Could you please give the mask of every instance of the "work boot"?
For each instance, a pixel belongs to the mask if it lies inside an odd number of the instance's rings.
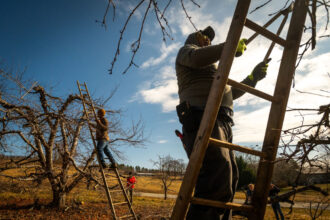
[[[101,164],[103,168],[104,169],[108,168],[107,164],[105,162],[101,162]]]
[[[111,168],[117,168],[117,163],[111,163],[110,169]]]

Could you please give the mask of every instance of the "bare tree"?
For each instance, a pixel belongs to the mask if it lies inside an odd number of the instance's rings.
[[[50,184],[53,197],[51,205],[61,208],[65,206],[65,199],[67,194],[84,178],[89,178],[96,182],[100,182],[91,173],[89,167],[94,163],[95,153],[90,137],[87,132],[87,124],[82,110],[81,97],[75,94],[71,94],[64,98],[57,97],[52,95],[39,85],[34,87],[22,98],[20,91],[24,83],[12,74],[8,73],[4,69],[0,69],[2,77],[6,79],[7,85],[12,84],[14,86],[1,91],[0,98],[0,142],[2,151],[10,151],[25,155],[16,159],[2,161],[0,165],[0,176],[2,171],[9,169],[25,166],[29,164],[34,164],[38,167],[34,172],[28,171],[24,177],[7,177],[10,178],[29,178],[41,184],[43,179],[47,179]],[[117,147],[122,143],[125,142],[131,145],[139,145],[144,141],[142,120],[136,123],[132,123],[132,127],[128,128],[124,128],[120,120],[120,111],[107,110],[111,115],[110,119],[111,143],[112,149],[120,156],[120,152]],[[97,107],[97,100],[94,100]]]
[[[312,220],[315,220],[322,216],[324,213],[328,208],[330,204],[330,200],[327,196],[323,196],[317,199],[319,200],[315,202],[310,202],[309,206],[308,213]]]
[[[169,155],[164,157],[158,156],[158,161],[154,161],[154,165],[158,171],[158,173],[156,176],[157,179],[161,180],[162,187],[164,191],[164,197],[165,201],[167,199],[167,195],[169,188],[173,182],[173,181],[178,180],[179,176],[180,178],[184,172],[185,169],[185,165],[182,159],[174,159]]]
[[[274,170],[272,178],[272,182],[273,182],[277,185],[282,187],[290,185],[289,186],[295,185],[295,183],[296,179],[299,174],[299,165],[293,160],[286,161],[284,158],[278,158],[274,168]]]
[[[291,183],[293,188],[293,201],[295,197],[295,194],[300,191],[295,188],[300,184],[313,184],[314,182],[307,181],[309,175],[313,174],[316,168],[324,171],[325,178],[328,178],[329,174],[330,143],[329,134],[329,120],[330,104],[323,105],[316,109],[290,109],[286,111],[293,111],[298,112],[301,117],[301,124],[295,127],[283,131],[281,139],[282,145],[281,143],[282,152],[280,153],[281,157],[277,161],[277,163],[284,164],[295,164],[292,168],[296,168],[294,181]],[[327,191],[326,193],[320,192],[325,195],[317,202],[311,202],[310,210],[309,213],[312,219],[316,219],[323,214],[328,205]],[[305,116],[313,112],[320,115],[319,120],[308,124],[305,121]],[[282,168],[280,172],[284,172]]]
[[[318,167],[322,169],[329,167],[328,160],[330,153],[329,124],[329,120],[330,104],[321,106],[317,109],[292,109],[287,111],[296,111],[300,112],[302,120],[300,125],[283,131],[282,141],[283,145],[283,152],[280,154],[285,157],[287,161],[292,159],[296,161],[299,165],[301,171],[305,166],[312,167]],[[304,119],[304,115],[302,112],[306,112],[316,112],[321,115],[320,120],[314,123],[310,124],[305,124]]]

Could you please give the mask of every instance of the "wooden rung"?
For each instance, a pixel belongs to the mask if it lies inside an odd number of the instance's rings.
[[[126,202],[121,202],[113,203],[114,207],[116,205],[120,205],[127,204],[129,203],[125,201]]]
[[[253,206],[249,205],[237,204],[239,203],[223,202],[217,201],[204,199],[200,198],[193,197],[191,200],[191,203],[195,204],[204,205],[215,207],[217,207],[227,209],[231,209],[237,211],[246,211],[248,212],[253,210]]]
[[[110,193],[121,192],[122,192],[121,188],[120,190],[111,190]]]
[[[129,218],[131,217],[134,217],[134,215],[130,214],[129,215],[125,215],[118,218],[120,219]]]
[[[209,140],[209,144],[212,144],[217,146],[220,147],[228,148],[228,149],[237,151],[241,152],[246,153],[257,156],[263,157],[266,155],[263,152],[251,149],[243,146],[237,145],[224,141],[218,140],[219,139],[210,138]]]
[[[271,102],[277,102],[277,98],[276,100],[275,97],[268,94],[260,91],[254,88],[249,86],[235,81],[230,79],[228,79],[227,84],[232,86],[236,88],[254,95],[258,97],[262,98]]]
[[[286,42],[285,40],[273,33],[264,28],[263,27],[248,19],[246,19],[245,24],[245,26],[269,39],[282,46],[285,47],[287,43]]]

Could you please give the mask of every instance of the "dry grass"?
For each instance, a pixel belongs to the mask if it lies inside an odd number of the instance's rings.
[[[85,181],[81,181],[78,186],[67,197],[67,203],[70,208],[68,211],[64,212],[56,210],[40,209],[42,210],[0,210],[0,219],[6,218],[11,219],[23,219],[45,219],[46,216],[53,216],[52,219],[108,219],[111,214],[108,207],[106,197],[103,188],[99,187],[94,190],[88,189]],[[0,176],[0,206],[12,205],[21,206],[32,205],[37,197],[39,200],[39,204],[46,204],[50,202],[52,197],[48,181],[44,180],[41,185],[28,181],[19,182],[15,180],[11,180]],[[174,198],[165,200],[161,198],[134,197],[134,208],[137,214],[144,219],[160,219],[160,217],[168,217],[170,214],[175,202]],[[137,177],[136,191],[142,192],[163,193],[161,181],[153,177],[141,177]],[[295,199],[296,202],[302,201],[306,202],[311,201],[316,201],[320,198],[320,194],[310,190],[303,193],[298,194]],[[294,208],[292,214],[285,216],[289,219],[295,220],[310,219],[308,209],[298,209]],[[173,181],[168,194],[177,194],[181,185],[181,181]],[[18,176],[24,174],[23,169],[13,169],[1,173],[1,174]],[[110,188],[118,184],[114,179],[114,174],[107,173],[110,183]],[[267,207],[265,219],[275,219],[271,208]],[[234,195],[236,199],[245,199],[244,192],[238,192]],[[328,209],[320,219],[330,219],[330,212]],[[77,201],[79,202],[84,201],[85,204],[78,207],[74,205]],[[283,208],[285,214],[289,213],[289,209]],[[113,195],[115,200],[122,196]],[[328,186],[326,185],[320,185],[325,190]],[[234,219],[245,219],[236,216]],[[282,192],[288,191],[290,189],[283,189]],[[124,185],[126,180],[123,178]]]

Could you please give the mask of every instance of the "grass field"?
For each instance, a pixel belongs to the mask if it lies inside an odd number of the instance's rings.
[[[38,186],[30,181],[26,181],[20,182],[6,178],[0,176],[0,208],[0,219],[107,219],[111,216],[104,191],[105,190],[101,187],[87,189],[87,185],[85,181],[81,181],[79,185],[68,195],[67,200],[68,210],[62,211],[47,208],[42,205],[51,202],[51,194],[49,184],[46,179]],[[141,219],[158,219],[169,216],[175,203],[175,199],[169,199],[165,200],[161,198],[138,197],[134,197],[134,209]],[[136,191],[163,194],[163,190],[160,180],[150,177],[141,177],[137,177]],[[295,196],[295,202],[300,202],[317,201],[321,198],[320,193],[308,190]],[[294,208],[292,213],[288,215],[289,209],[283,207],[283,211],[286,215],[286,219],[311,219],[307,209],[300,209]],[[173,182],[168,191],[169,194],[177,194],[181,184],[180,180]],[[23,174],[21,169],[11,170],[1,173],[4,175],[18,175]],[[266,212],[265,219],[275,219],[272,211],[269,206]],[[112,174],[107,174],[111,187],[117,185]],[[239,191],[235,195],[235,199],[245,199],[244,192]],[[319,219],[330,219],[330,212],[328,209]],[[38,197],[38,208],[30,206],[35,202]],[[326,190],[329,185],[319,185],[322,189]],[[22,207],[26,206],[30,209],[16,209],[18,206]],[[282,193],[291,189],[289,188],[283,188]],[[114,195],[114,200],[119,199],[119,196]],[[235,219],[243,219],[245,218],[235,216]]]

